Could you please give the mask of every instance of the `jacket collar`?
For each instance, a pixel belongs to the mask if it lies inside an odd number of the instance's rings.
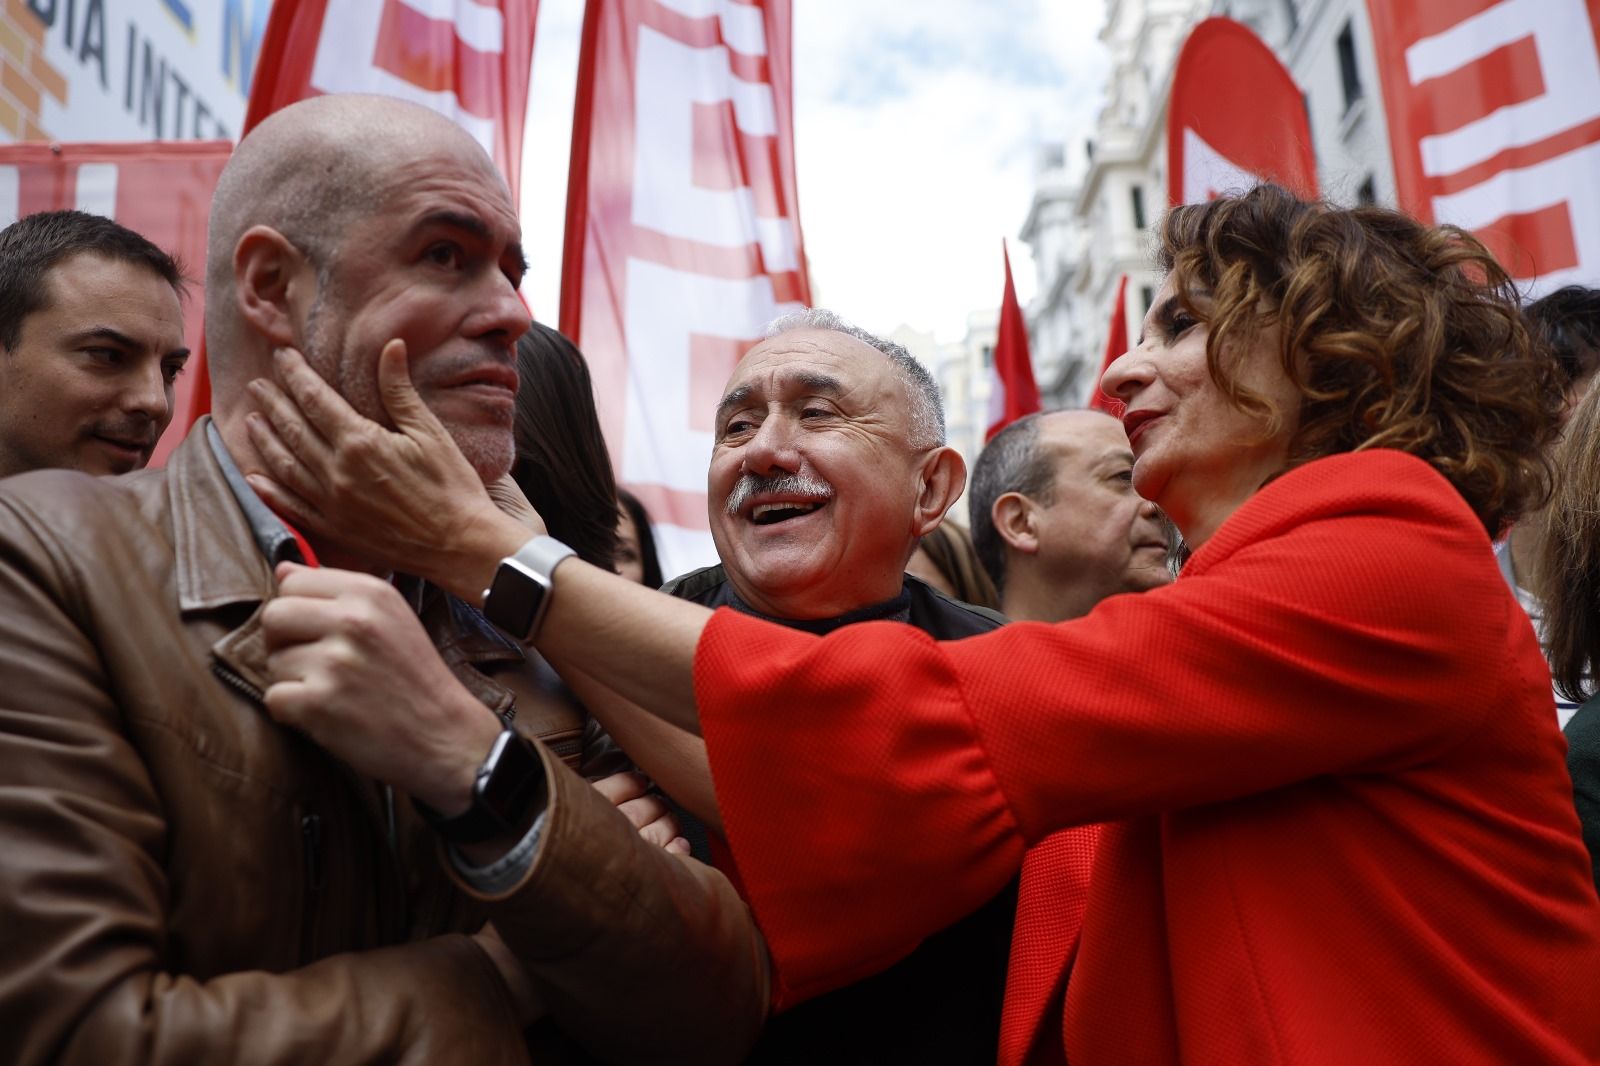
[[[179,610],[183,613],[212,610],[241,603],[258,603],[273,595],[272,565],[258,544],[257,537],[208,439],[213,432],[211,418],[207,415],[198,422],[168,461],[167,487],[171,504]],[[252,491],[249,496],[260,504]]]
[[[179,610],[185,615],[254,605],[245,621],[213,644],[212,651],[225,670],[260,692],[267,686],[266,647],[261,631],[259,605],[277,594],[273,568],[278,560],[302,558],[290,529],[270,511],[238,473],[208,415],[200,420],[168,461],[167,485],[171,501]],[[434,646],[453,672],[476,697],[504,716],[510,713],[511,693],[472,667],[525,661],[524,648],[500,633],[479,612],[437,589],[411,580],[411,599]]]

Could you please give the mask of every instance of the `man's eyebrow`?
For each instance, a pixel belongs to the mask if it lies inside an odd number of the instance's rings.
[[[137,339],[109,326],[95,326],[70,335],[67,342],[72,346],[76,347],[92,342],[107,342],[116,346],[135,351],[143,350],[147,345]],[[187,347],[179,347],[164,354],[169,355],[180,355],[187,357],[191,352]]]
[[[788,380],[808,394],[841,395],[845,390],[844,385],[837,379],[831,376],[812,372],[801,372]],[[745,384],[730,390],[719,402],[716,411],[716,416],[719,421],[731,410],[746,402],[755,391],[753,385]]]
[[[794,379],[799,383],[807,393],[822,393],[832,395],[840,395],[845,391],[842,383],[837,379],[827,375],[812,373],[802,373]]]
[[[1134,465],[1135,457],[1129,449],[1123,448],[1110,450],[1101,454],[1096,466],[1107,467],[1114,465],[1118,467]]]
[[[427,213],[414,225],[413,230],[420,231],[433,226],[446,226],[460,229],[486,241],[493,235],[489,226],[481,217],[469,212],[442,209]]]
[[[719,422],[729,411],[744,403],[753,392],[753,386],[746,384],[737,387],[731,390],[720,400],[716,409],[716,418]]]
[[[471,213],[445,209],[431,212],[421,218],[414,228],[418,232],[433,226],[444,226],[459,229],[485,242],[493,241],[493,230],[481,217]],[[506,254],[510,256],[522,273],[526,273],[529,265],[524,249],[520,241],[512,241],[507,245]]]

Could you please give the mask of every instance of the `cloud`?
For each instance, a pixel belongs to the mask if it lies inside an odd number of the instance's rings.
[[[903,321],[951,340],[961,336],[968,312],[998,305],[1002,283],[1000,238],[1015,236],[1030,206],[1036,145],[1046,141],[1080,141],[1088,134],[1102,99],[1107,61],[1097,36],[1104,17],[1103,0],[879,0],[806,0],[794,4],[795,113],[800,210],[816,299],[870,329],[886,333]],[[576,0],[541,0],[524,170],[524,230],[534,267],[527,286],[536,314],[554,320],[558,289],[566,162],[581,4]],[[1022,300],[1032,293],[1033,274],[1027,250],[1013,240],[1012,259]]]
[[[998,305],[1002,284],[1000,238],[1014,236],[1026,215],[1033,191],[1035,153],[1040,142],[1084,138],[1101,103],[1107,61],[1096,35],[1104,16],[1102,3],[1051,0],[923,0],[915,5],[815,2],[795,5],[796,135],[802,217],[817,298],[871,329],[887,332],[903,321],[951,340],[961,336],[969,312]],[[1024,302],[1034,287],[1028,250],[1013,242],[1013,265]]]

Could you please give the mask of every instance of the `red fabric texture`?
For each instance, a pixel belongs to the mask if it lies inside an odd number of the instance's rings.
[[[1592,990],[1600,965],[1600,909],[1579,832],[1543,660],[1530,626],[1501,579],[1483,529],[1448,483],[1420,459],[1379,450],[1324,459],[1283,475],[1242,505],[1167,589],[1108,599],[1086,618],[1053,626],[1023,622],[966,641],[940,644],[906,626],[870,622],[822,639],[719,610],[703,634],[695,661],[697,694],[721,810],[746,891],[772,952],[779,1004],[821,993],[880,968],[991,895],[1023,864],[1024,876],[1000,1062],[1117,1063],[1587,1063],[1600,1060],[1600,1020]],[[1055,833],[1104,821],[1098,841],[1057,839]],[[1093,848],[1092,876],[1083,888],[1084,844]]]

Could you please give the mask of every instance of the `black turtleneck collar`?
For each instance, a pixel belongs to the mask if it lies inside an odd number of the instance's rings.
[[[908,622],[910,617],[910,593],[903,583],[898,595],[879,603],[856,609],[835,617],[803,620],[766,615],[747,604],[738,595],[730,581],[722,585],[722,595],[716,598],[722,601],[711,606],[728,606],[742,613],[773,622],[786,627],[822,636],[848,624],[866,621],[889,621]]]

